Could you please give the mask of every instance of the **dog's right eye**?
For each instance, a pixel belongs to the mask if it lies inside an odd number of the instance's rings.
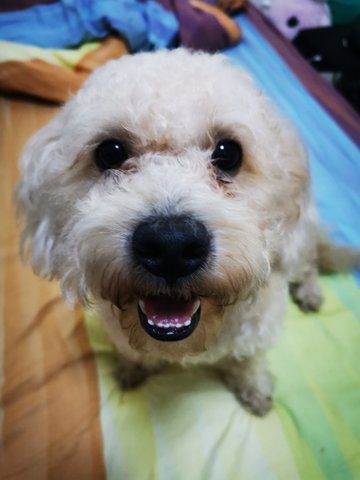
[[[97,166],[100,171],[104,171],[110,169],[114,169],[118,168],[127,160],[129,156],[127,151],[123,144],[119,140],[115,139],[110,139],[105,141],[98,145],[95,151],[95,162]]]

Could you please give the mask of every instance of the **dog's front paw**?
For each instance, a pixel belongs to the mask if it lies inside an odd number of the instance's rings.
[[[262,391],[253,385],[240,385],[234,388],[234,392],[236,396],[246,410],[255,415],[260,417],[264,416],[271,410],[272,406],[272,391]]]
[[[262,358],[258,358],[254,357],[238,362],[234,360],[221,369],[224,382],[242,404],[246,410],[257,416],[264,416],[272,409],[272,400],[273,382],[272,377],[268,371]]]
[[[305,282],[303,283],[295,283],[290,285],[290,291],[292,298],[302,311],[307,312],[318,312],[323,301],[323,297],[320,288],[318,284],[314,282]]]

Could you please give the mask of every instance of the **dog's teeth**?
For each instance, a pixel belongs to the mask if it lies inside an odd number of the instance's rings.
[[[146,314],[145,310],[145,305],[143,300],[139,300],[139,304],[140,308],[144,314],[145,312]]]
[[[199,308],[200,306],[200,300],[196,300],[194,303],[193,312],[192,310],[192,315],[194,315]]]
[[[157,324],[158,327],[166,329],[173,328],[181,328],[184,326],[189,326],[191,323],[191,318],[188,318],[183,324],[179,324],[174,322],[168,321],[162,321]],[[147,323],[152,326],[156,325],[152,319],[147,318]]]

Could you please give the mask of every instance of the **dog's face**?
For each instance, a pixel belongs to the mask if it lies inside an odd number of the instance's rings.
[[[177,50],[130,56],[110,63],[93,74],[79,93],[65,105],[56,118],[33,138],[26,147],[22,161],[22,177],[18,190],[18,202],[26,217],[22,245],[28,245],[35,271],[41,275],[61,280],[65,292],[107,308],[116,321],[120,332],[134,349],[142,352],[155,351],[166,357],[178,357],[203,351],[212,344],[226,325],[226,313],[238,303],[252,300],[265,283],[272,270],[284,268],[283,251],[300,217],[306,197],[308,179],[304,152],[291,128],[280,118],[249,77],[222,57]]]

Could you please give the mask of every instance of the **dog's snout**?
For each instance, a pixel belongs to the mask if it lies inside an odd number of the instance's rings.
[[[204,224],[194,218],[187,216],[164,216],[162,217],[152,217],[143,221],[136,227],[132,239],[132,247],[134,260],[155,276],[161,277],[169,282],[173,282],[180,278],[191,274],[200,268],[204,266],[209,255],[211,240],[210,235]]]

